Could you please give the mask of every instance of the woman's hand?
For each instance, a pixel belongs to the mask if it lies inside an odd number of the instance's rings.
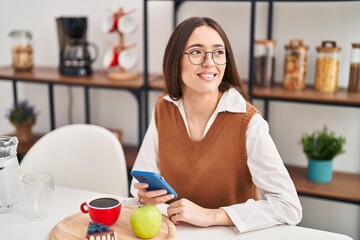
[[[222,209],[209,209],[201,207],[192,202],[188,200],[183,198],[170,204],[167,210],[168,216],[176,225],[180,222],[186,222],[197,226],[206,227],[214,225],[234,225],[230,218],[228,216],[226,212]]]
[[[167,191],[163,189],[150,191],[145,190],[149,187],[147,183],[141,183],[137,182],[135,183],[134,184],[134,188],[138,189],[138,193],[137,193],[140,202],[146,205],[155,205],[159,204],[164,203],[174,198],[174,194],[167,194]]]

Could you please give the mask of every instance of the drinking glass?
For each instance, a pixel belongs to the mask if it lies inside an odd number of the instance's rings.
[[[22,177],[22,195],[25,212],[28,217],[33,220],[41,220],[46,218],[48,214],[48,210],[49,206],[52,201],[54,193],[54,184],[52,175],[48,173],[30,173]]]

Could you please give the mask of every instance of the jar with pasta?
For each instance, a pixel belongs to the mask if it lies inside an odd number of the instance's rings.
[[[323,41],[321,46],[316,47],[318,54],[316,62],[315,79],[315,90],[322,92],[331,93],[335,93],[338,89],[339,64],[339,53],[341,50],[341,48],[336,46],[336,41]]]
[[[304,44],[303,40],[290,40],[289,45],[285,45],[284,73],[283,84],[284,88],[290,90],[294,90],[298,91],[302,90],[306,87],[307,67],[308,64],[307,53],[309,47]]]
[[[275,63],[274,48],[276,42],[273,40],[265,39],[255,40],[254,57],[254,72],[253,70],[254,85],[262,87],[270,87],[274,85],[274,75]]]
[[[353,43],[352,46],[351,54],[350,67],[349,81],[348,90],[350,92],[355,92],[359,93],[360,91],[360,43]]]
[[[26,30],[15,30],[9,33],[12,40],[12,65],[15,71],[22,72],[31,71],[33,67],[33,51],[32,44],[31,39],[32,41],[32,36],[30,32]]]

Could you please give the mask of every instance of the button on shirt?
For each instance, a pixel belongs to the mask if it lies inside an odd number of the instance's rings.
[[[277,225],[280,224],[288,224],[295,225],[299,223],[302,217],[302,208],[298,198],[296,190],[273,141],[269,133],[268,123],[264,120],[260,114],[255,114],[250,121],[246,134],[247,162],[254,183],[259,189],[263,200],[258,200],[250,199],[243,203],[222,207],[226,212],[239,232],[245,232]],[[159,173],[158,160],[158,135],[154,115],[153,114],[147,131],[135,162],[133,169],[157,172]],[[213,123],[218,113],[227,111],[237,113],[246,112],[246,101],[236,89],[231,88],[222,95],[217,107],[208,122],[204,133],[204,137]],[[177,105],[189,134],[189,131],[182,99],[174,101],[168,95],[163,98]],[[133,179],[131,187],[131,192],[133,196],[137,196],[137,190],[133,186],[135,180]]]

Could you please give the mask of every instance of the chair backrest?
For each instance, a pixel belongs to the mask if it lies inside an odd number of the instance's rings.
[[[64,126],[56,129],[46,134],[35,143],[24,157],[20,165],[22,174],[33,172],[48,172],[52,174],[56,185],[71,187],[103,193],[123,196],[128,197],[128,184],[127,171],[124,153],[121,144],[115,136],[107,129],[99,126],[87,124],[74,124]]]

